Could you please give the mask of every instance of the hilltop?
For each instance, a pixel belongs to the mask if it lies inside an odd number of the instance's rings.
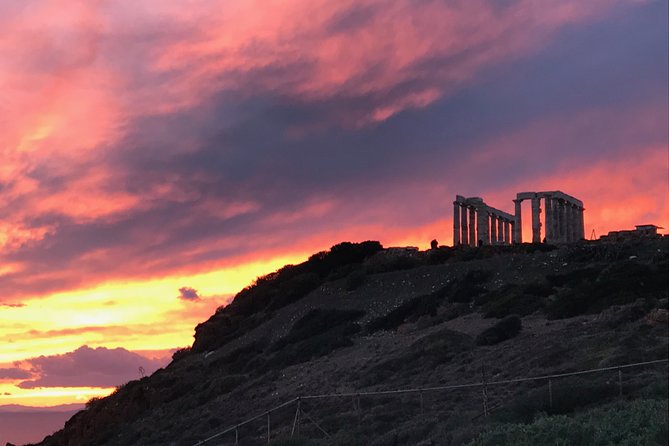
[[[578,371],[667,358],[668,237],[619,243],[583,242],[561,246],[546,245],[486,246],[479,248],[439,248],[423,252],[383,248],[378,242],[344,243],[259,279],[196,328],[193,347],[176,352],[171,364],[148,377],[122,385],[109,397],[91,401],[67,422],[64,429],[44,439],[39,446],[193,445],[204,438],[298,396],[332,393],[347,394],[386,389],[420,388],[466,383]],[[539,414],[546,416],[527,426],[542,435],[555,426],[571,425],[569,432],[580,432],[583,441],[595,433],[588,423],[607,422],[613,432],[619,419],[639,421],[640,434],[666,445],[666,419],[651,416],[667,408],[666,368],[666,364],[625,372],[621,398],[616,374],[577,377],[555,382],[550,406],[545,383],[529,382],[487,389],[485,410],[479,388],[422,395],[386,396],[305,401],[304,408],[314,422],[303,420],[302,439],[282,440],[291,433],[295,406],[271,414],[274,444],[339,444],[344,445],[465,444],[477,438],[486,444],[507,444],[522,423],[531,423]],[[262,419],[240,431],[240,445],[266,444],[266,422]]]

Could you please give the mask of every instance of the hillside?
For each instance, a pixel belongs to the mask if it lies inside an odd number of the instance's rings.
[[[237,295],[233,302],[196,327],[193,347],[176,353],[172,364],[148,377],[127,383],[107,398],[93,401],[67,422],[64,429],[43,440],[39,446],[193,445],[207,437],[298,396],[324,394],[353,394],[386,389],[421,388],[553,374],[655,360],[667,358],[668,237],[662,239],[619,243],[589,242],[559,247],[546,245],[490,246],[474,249],[441,248],[425,252],[385,250],[377,242],[343,243],[296,266],[288,266],[260,279]],[[486,388],[485,410],[480,387],[428,393],[334,398],[303,401],[302,440],[283,441],[293,428],[295,405],[272,413],[271,434],[275,444],[337,444],[346,445],[465,444],[477,438],[486,444],[521,444],[514,431],[540,414],[548,416],[529,425],[543,433],[547,427],[572,422],[586,427],[595,420],[631,419],[632,412],[647,425],[654,418],[638,414],[661,410],[655,406],[667,400],[666,363],[617,373],[584,375],[557,380],[551,384],[552,407],[547,396],[547,382],[532,381]],[[263,417],[239,430],[241,445],[267,444],[267,425]],[[640,434],[666,445],[666,419],[655,422]],[[212,442],[206,444],[234,444],[234,435],[225,437],[228,443]],[[583,444],[592,432],[584,427]]]

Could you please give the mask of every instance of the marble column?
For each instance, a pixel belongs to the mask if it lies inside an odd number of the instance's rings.
[[[490,215],[490,243],[493,245],[497,243],[498,237],[497,228],[497,224],[498,218],[494,215]]]
[[[461,226],[460,203],[454,200],[453,205],[454,205],[453,212],[453,247],[460,245]]]
[[[548,243],[553,243],[554,239],[553,230],[553,225],[552,218],[553,220],[552,201],[552,197],[545,197],[545,238]]]
[[[552,238],[551,243],[555,243],[559,242],[560,238],[559,229],[559,221],[560,223],[559,216],[560,216],[559,211],[559,203],[557,198],[551,198],[552,206],[552,217],[551,221],[552,227]]]
[[[516,244],[518,243],[522,243],[522,205],[521,207],[522,200],[517,199],[513,200],[515,205],[515,220],[513,226],[512,243]]]
[[[575,242],[579,240],[580,240],[579,221],[579,210],[578,206],[575,204],[573,205],[572,206],[572,241]]]
[[[473,247],[477,246],[476,227],[476,211],[474,207],[469,207],[469,244]]]
[[[541,228],[540,213],[541,215],[540,199],[537,197],[531,199],[532,219],[532,243],[541,243]]]
[[[467,246],[469,244],[469,240],[468,233],[469,235],[468,222],[468,215],[467,208],[461,204],[460,208],[461,222],[461,235],[460,239],[463,246]]]
[[[510,244],[511,242],[511,222],[507,220],[507,221],[504,222],[504,243],[506,244]]]
[[[565,211],[566,213],[566,204],[563,200],[559,200],[558,205],[558,232],[559,230],[558,241],[562,243],[566,242],[566,231],[565,233],[566,225],[565,221],[566,219]]]
[[[504,228],[504,223],[501,217],[497,217],[497,240],[498,244],[503,244],[504,242],[504,234],[503,236]]]
[[[584,208],[580,206],[578,214],[579,230],[579,235],[580,239],[585,239],[586,237],[584,223]]]
[[[490,243],[489,228],[489,216],[487,210],[484,208],[477,208],[477,246],[486,245]]]
[[[573,222],[574,224],[572,209],[573,211],[573,205],[567,201],[565,204],[565,241],[569,243],[573,241],[573,236],[574,232],[573,227]]]

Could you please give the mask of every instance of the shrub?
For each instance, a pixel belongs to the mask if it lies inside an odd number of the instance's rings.
[[[491,317],[500,318],[513,314],[517,314],[523,316],[531,314],[544,306],[546,297],[552,292],[552,288],[537,284],[522,285],[512,284],[508,284],[483,296],[479,301],[483,303],[482,308],[485,318]]]
[[[175,351],[172,356],[172,361],[175,362],[180,360],[190,355],[191,353],[191,347],[184,347],[186,348],[181,348]]]
[[[363,311],[355,310],[319,309],[313,309],[297,321],[286,335],[274,345],[273,350],[281,348],[286,345],[303,341],[311,337],[322,335],[335,328],[345,325],[349,326],[365,314]],[[350,328],[345,331],[351,332]]]
[[[547,444],[604,446],[613,444],[630,446],[639,445],[665,445],[669,439],[669,435],[666,416],[667,410],[667,401],[651,400],[638,400],[631,402],[622,402],[606,407],[593,409],[572,417],[561,415],[540,417],[531,424],[506,424],[495,427],[482,434],[468,445],[472,446],[530,446]]]
[[[476,269],[474,270],[468,271],[462,279],[463,282],[469,283],[475,285],[479,285],[485,282],[489,279],[493,272],[486,270]]]
[[[88,409],[89,409],[95,406],[100,402],[101,398],[102,397],[91,397],[85,404],[85,408]]]
[[[277,341],[272,347],[273,354],[262,366],[275,369],[298,363],[305,362],[318,357],[326,355],[339,348],[354,345],[350,337],[361,329],[354,321],[363,316],[365,312],[353,310],[333,310],[314,309],[296,322],[287,335]]]
[[[339,328],[330,330],[319,335],[311,337],[302,341],[289,344],[278,344],[273,353],[262,366],[266,369],[280,369],[290,365],[309,361],[319,357],[324,356],[340,348],[352,346],[353,342],[349,337],[360,329],[354,324],[348,324]]]
[[[471,302],[483,294],[487,292],[487,289],[481,286],[465,282],[456,284],[452,289],[448,298],[448,301],[452,303],[467,303]]]
[[[428,315],[435,316],[439,305],[441,301],[440,295],[431,294],[429,295],[424,295],[412,298],[402,303],[402,304],[385,315],[372,320],[367,326],[367,330],[371,333],[382,330],[394,330],[406,321],[412,319],[416,319],[421,316]]]
[[[602,269],[592,268],[580,268],[582,269],[577,269],[568,273],[557,275],[547,275],[546,277],[549,283],[553,286],[568,286],[572,287],[577,286],[583,282],[587,281],[591,282],[595,280]]]
[[[431,265],[435,265],[444,263],[448,260],[453,257],[453,253],[454,249],[450,247],[442,247],[444,246],[434,249],[430,250],[427,254],[427,263]]]
[[[444,295],[448,297],[448,301],[452,303],[468,303],[487,291],[488,290],[481,285],[488,280],[491,274],[491,271],[481,270],[473,270],[468,272],[461,278],[434,293],[436,293]]]
[[[476,345],[493,345],[514,337],[522,330],[522,320],[516,315],[512,315],[506,317],[491,327],[485,330],[478,335],[476,339]]]
[[[614,305],[622,305],[631,303],[640,298],[653,298],[667,293],[667,275],[665,271],[632,261],[622,261],[614,264],[600,272],[594,281],[589,279],[566,281],[564,285],[571,285],[560,291],[555,298],[546,308],[546,315],[551,319],[565,318],[583,314],[589,314],[598,313]],[[593,271],[589,271],[589,278]]]
[[[366,279],[366,272],[362,269],[357,269],[348,275],[346,279],[345,286],[346,291],[353,291],[357,289],[365,283]]]
[[[531,422],[537,414],[544,413],[553,415],[562,414],[568,414],[592,405],[606,403],[617,397],[618,391],[615,383],[608,383],[591,379],[570,377],[555,381],[552,385],[553,401],[552,408],[550,404],[547,382],[539,387],[528,391],[516,398],[507,406],[497,413],[496,419],[509,422]]]

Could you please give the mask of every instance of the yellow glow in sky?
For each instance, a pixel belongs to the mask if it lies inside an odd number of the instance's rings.
[[[15,362],[42,355],[46,356],[68,353],[82,346],[115,348],[120,347],[133,351],[163,351],[191,345],[195,325],[209,317],[218,306],[228,303],[232,296],[259,276],[269,273],[285,265],[302,261],[308,255],[297,253],[243,264],[198,274],[168,277],[143,281],[102,283],[90,289],[76,290],[22,300],[23,307],[0,307],[0,368],[15,367]],[[15,386],[22,380],[0,380],[0,404],[51,405],[80,402],[93,396],[107,395],[113,389],[87,388],[59,388],[21,389]],[[178,299],[180,287],[194,287],[201,298],[195,301]]]

